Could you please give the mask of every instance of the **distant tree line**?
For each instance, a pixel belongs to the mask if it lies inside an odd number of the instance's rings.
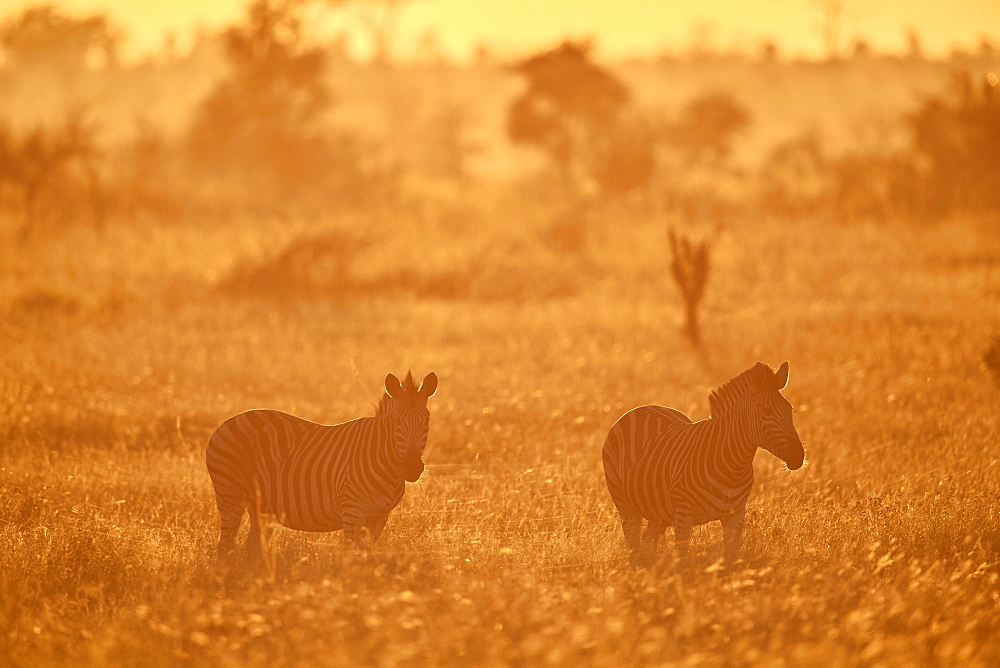
[[[806,135],[776,148],[762,169],[761,207],[768,212],[801,216],[827,210],[842,220],[903,218],[908,219],[934,219],[954,213],[994,213],[1000,205],[1000,91],[995,73],[978,79],[966,70],[955,70],[947,92],[926,96],[903,120],[909,144],[901,150],[882,152],[850,152],[834,159],[826,155],[815,136]]]
[[[567,41],[507,65],[524,87],[506,108],[506,135],[512,143],[534,148],[546,157],[560,196],[574,202],[622,198],[656,200],[689,216],[716,218],[753,203],[757,211],[791,217],[827,212],[839,218],[938,217],[957,211],[996,211],[1000,200],[1000,102],[995,74],[982,79],[958,70],[947,92],[926,96],[902,119],[909,141],[905,148],[883,153],[851,153],[831,158],[815,136],[806,135],[776,148],[755,174],[741,174],[731,164],[734,148],[754,121],[740,101],[726,91],[704,91],[671,116],[640,106],[622,78],[596,60],[590,41]],[[362,205],[391,198],[405,169],[398,163],[376,159],[373,144],[329,121],[337,102],[325,76],[330,52],[306,40],[303,22],[304,1],[254,0],[242,21],[220,34],[227,69],[196,110],[179,141],[142,122],[130,147],[111,149],[98,142],[101,128],[87,121],[85,110],[68,114],[62,123],[25,128],[0,118],[0,215],[13,221],[23,241],[73,223],[103,227],[109,218],[172,217],[189,207],[233,211],[229,205],[278,210],[293,206]],[[49,6],[30,8],[0,23],[0,43],[6,59],[1,72],[81,72],[97,65],[116,69],[121,32],[104,16],[73,18]],[[448,108],[423,133],[433,149],[413,170],[467,184],[467,163],[478,147],[466,136],[473,117],[465,108]],[[389,45],[403,0],[326,0],[338,10],[359,11],[381,51],[375,68],[391,65]],[[557,243],[580,248],[581,233],[572,222],[552,230]],[[727,200],[718,183],[726,179],[738,181],[743,189],[740,201]]]

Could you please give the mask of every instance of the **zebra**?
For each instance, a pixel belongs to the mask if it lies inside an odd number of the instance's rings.
[[[605,439],[602,455],[607,487],[620,516],[623,533],[631,550],[654,549],[667,526],[674,526],[677,556],[686,555],[693,526],[719,519],[724,531],[724,556],[729,563],[736,558],[744,525],[746,502],[754,482],[752,462],[758,446],[765,448],[794,471],[802,467],[805,455],[803,445],[794,427],[791,404],[779,393],[788,383],[789,364],[786,360],[776,372],[760,361],[709,394],[711,417],[694,423],[678,410],[652,404],[632,409],[616,421]],[[645,532],[640,536],[644,517],[648,522]]]
[[[218,552],[220,560],[227,561],[235,550],[236,536],[245,514],[249,514],[248,553],[257,558],[275,522],[292,529],[321,532],[343,530],[346,537],[355,544],[373,544],[381,534],[390,511],[399,504],[404,494],[404,481],[416,482],[424,470],[423,455],[429,431],[428,400],[437,391],[438,375],[429,373],[418,388],[409,372],[401,383],[393,374],[386,375],[383,393],[374,415],[332,425],[322,425],[274,410],[251,410],[229,418],[218,427],[207,444],[206,462],[221,519]]]

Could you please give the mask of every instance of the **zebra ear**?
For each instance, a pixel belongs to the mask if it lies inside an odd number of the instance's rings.
[[[391,397],[401,396],[402,392],[402,388],[400,382],[397,377],[390,373],[385,377],[385,392]]]
[[[784,361],[775,373],[775,381],[779,390],[784,389],[787,385],[789,377],[789,361]]]
[[[435,394],[438,386],[438,377],[433,371],[424,378],[418,391],[418,395],[425,399],[429,398]]]

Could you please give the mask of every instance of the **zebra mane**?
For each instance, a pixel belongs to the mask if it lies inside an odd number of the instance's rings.
[[[402,380],[401,386],[405,394],[411,394],[415,393],[418,389],[412,376],[412,372],[408,370],[407,374],[403,381]]]
[[[728,381],[718,388],[710,392],[709,396],[710,414],[715,417],[725,414],[728,408],[736,404],[738,399],[744,395],[755,385],[765,385],[770,379],[773,385],[774,370],[766,364],[759,362],[752,367],[742,372]]]
[[[392,408],[393,398],[388,393],[383,391],[375,410],[374,417],[379,417],[384,415]]]

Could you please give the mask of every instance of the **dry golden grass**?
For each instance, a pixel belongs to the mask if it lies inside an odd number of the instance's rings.
[[[681,306],[669,281],[666,222],[623,209],[595,214],[573,254],[548,247],[546,225],[499,208],[478,220],[386,221],[371,228],[351,270],[369,287],[409,266],[418,277],[442,276],[454,265],[473,287],[448,300],[390,286],[341,299],[244,299],[218,288],[242,266],[262,265],[314,226],[262,223],[204,228],[109,229],[102,238],[81,230],[32,250],[0,246],[0,663],[15,664],[377,664],[634,663],[993,664],[1000,662],[1000,459],[996,438],[1000,397],[980,359],[993,333],[1000,282],[1000,241],[985,228],[961,222],[930,228],[761,224],[727,229],[716,245],[702,322],[708,355],[697,356],[680,337]],[[238,574],[221,583],[212,570],[218,520],[202,450],[214,426],[233,413],[264,405],[328,423],[370,413],[385,372],[439,373],[425,476],[408,490],[372,554],[358,555],[335,534],[276,533],[274,579]],[[608,429],[624,410],[646,403],[667,404],[702,419],[707,391],[756,361],[791,361],[790,397],[807,451],[808,466],[793,474],[762,451],[756,462],[758,485],[750,500],[742,563],[728,573],[717,568],[722,533],[715,524],[696,531],[689,566],[630,564],[600,469],[600,449]],[[551,296],[548,283],[572,288]]]

